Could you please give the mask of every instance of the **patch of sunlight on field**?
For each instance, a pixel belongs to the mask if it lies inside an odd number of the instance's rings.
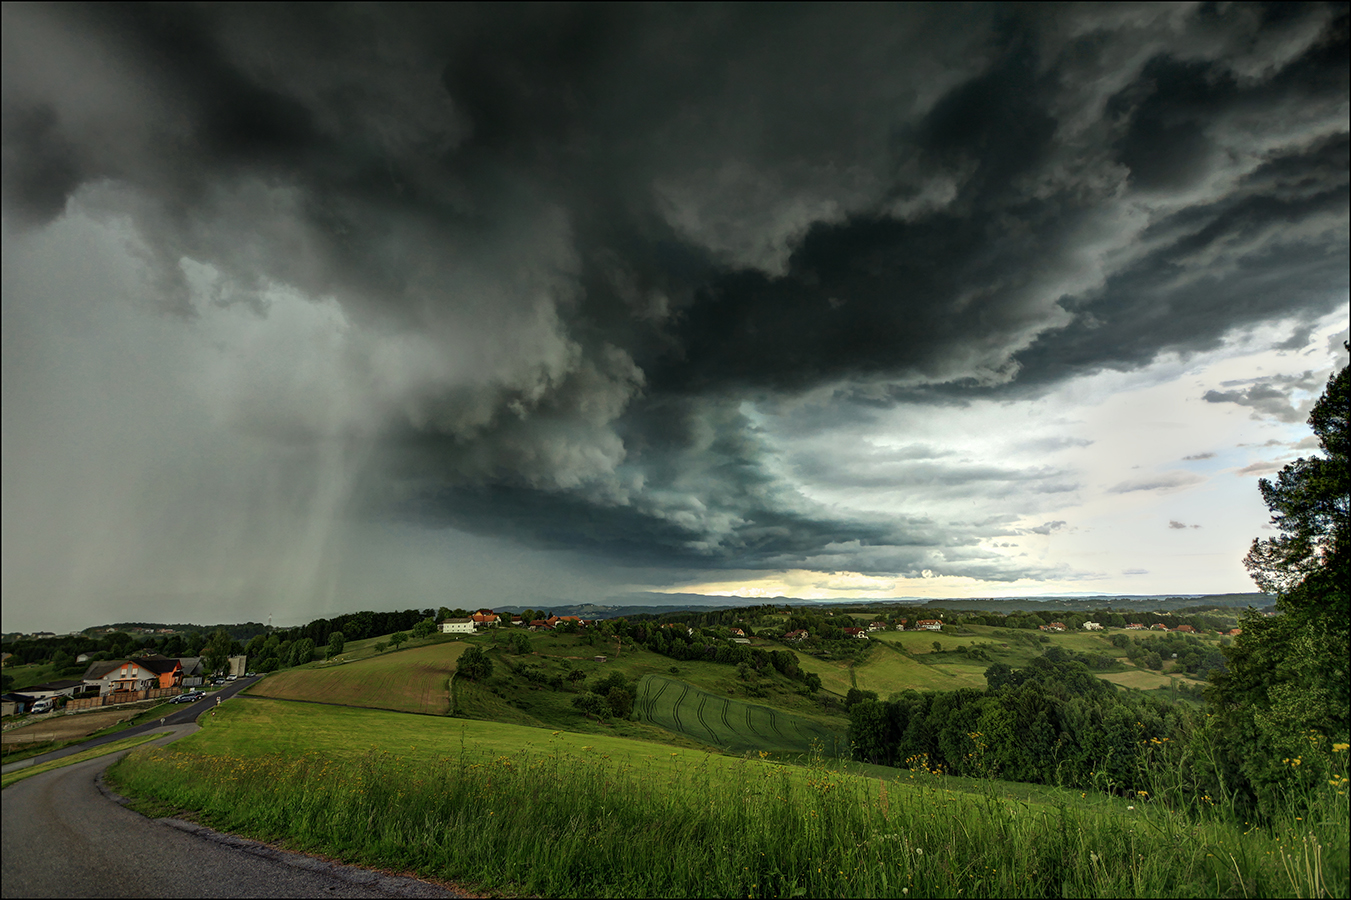
[[[972,686],[965,674],[951,671],[957,667],[948,665],[928,665],[908,657],[892,646],[879,646],[873,650],[868,659],[854,668],[859,689],[875,691],[882,699],[905,690],[950,690]],[[978,686],[985,687],[983,673]]]
[[[450,711],[448,680],[459,657],[467,646],[467,642],[450,642],[387,653],[354,662],[285,671],[268,676],[249,689],[250,695],[277,699],[317,701],[400,711],[442,715]]]
[[[804,654],[797,654],[799,666],[803,671],[816,674],[821,678],[823,689],[844,697],[849,689],[853,686],[847,661],[826,661]]]
[[[771,707],[729,699],[705,692],[683,681],[658,675],[649,675],[642,679],[635,707],[643,721],[686,735],[732,753],[763,751],[775,753],[806,754],[816,745],[829,755],[837,755],[844,747],[845,735],[813,719]]]
[[[1166,675],[1144,670],[1117,673],[1097,674],[1099,678],[1125,687],[1143,690],[1151,690],[1163,687],[1169,687],[1173,680],[1180,684],[1185,683],[1191,685],[1202,685],[1206,683],[1190,678]]]

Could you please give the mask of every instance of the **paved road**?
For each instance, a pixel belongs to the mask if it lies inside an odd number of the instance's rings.
[[[125,729],[16,763],[7,764],[0,768],[0,774],[72,755],[79,752],[111,742],[162,728],[161,721],[157,720],[152,723]],[[162,716],[165,725],[191,724],[204,712],[217,704],[217,700],[223,701],[233,696],[245,687],[257,681],[257,677],[232,682],[204,699],[191,704],[164,706]]]
[[[454,897],[463,896],[425,882],[331,863],[169,819],[152,820],[126,809],[101,787],[98,776],[121,755],[116,753],[27,778],[0,793],[0,838],[0,897]],[[152,743],[163,744],[196,730],[194,724],[167,722],[174,734]],[[142,729],[119,732],[120,738]]]

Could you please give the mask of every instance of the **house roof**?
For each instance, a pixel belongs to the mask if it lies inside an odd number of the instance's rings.
[[[202,669],[202,657],[185,657],[179,659],[185,677],[199,675],[203,674]]]
[[[82,680],[61,680],[51,681],[35,685],[31,685],[24,689],[27,691],[47,691],[62,690],[83,685]]]
[[[160,656],[143,657],[136,661],[141,667],[151,672],[158,674],[165,674],[181,668],[180,660],[176,658],[167,658]]]
[[[110,661],[98,661],[91,663],[85,672],[83,678],[86,680],[95,680],[100,679],[123,664],[127,660],[114,660]]]

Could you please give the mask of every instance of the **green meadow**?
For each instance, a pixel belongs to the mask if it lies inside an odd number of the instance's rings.
[[[138,749],[108,771],[109,780],[148,813],[189,815],[210,826],[359,864],[404,870],[488,892],[559,896],[1162,896],[1346,896],[1345,794],[1307,820],[1285,819],[1259,830],[1220,817],[1188,817],[1142,799],[1081,795],[989,781],[951,790],[945,778],[921,771],[887,770],[884,777],[864,776],[817,756],[802,767],[672,748],[627,739],[365,709],[242,699],[226,705],[205,729],[167,748]]]

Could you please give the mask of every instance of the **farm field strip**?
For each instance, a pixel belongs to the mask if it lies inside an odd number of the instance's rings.
[[[796,753],[808,753],[815,742],[831,752],[843,744],[843,736],[810,718],[710,694],[679,681],[656,675],[648,675],[641,680],[639,710],[644,721],[694,738],[736,753],[759,750]]]

